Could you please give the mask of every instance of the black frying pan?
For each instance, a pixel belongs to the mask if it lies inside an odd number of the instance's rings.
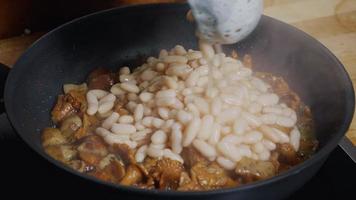
[[[225,47],[225,52],[229,52],[233,49],[237,49],[241,54],[248,53],[252,55],[256,70],[271,72],[283,76],[300,96],[305,103],[310,106],[316,123],[317,137],[320,142],[320,147],[317,153],[310,159],[286,172],[267,180],[246,185],[236,188],[204,192],[175,192],[151,190],[145,190],[106,183],[72,170],[46,155],[41,147],[40,138],[41,129],[51,124],[50,112],[64,83],[82,83],[90,71],[100,66],[104,66],[116,70],[122,65],[136,66],[140,64],[137,59],[151,55],[157,55],[159,49],[172,47],[176,44],[181,44],[188,48],[197,48],[193,25],[185,20],[185,14],[188,9],[187,5],[149,5],[114,9],[83,17],[66,24],[47,34],[28,49],[17,62],[11,71],[7,79],[5,91],[5,105],[7,114],[15,130],[28,145],[42,156],[57,166],[72,173],[105,186],[114,187],[118,193],[129,193],[133,196],[139,198],[143,196],[147,199],[175,198],[230,199],[277,199],[282,198],[295,191],[314,175],[326,159],[329,154],[336,146],[350,125],[354,110],[354,94],[351,82],[345,70],[342,65],[331,52],[318,42],[304,33],[290,26],[268,17],[263,17],[258,27],[251,36],[239,44]]]

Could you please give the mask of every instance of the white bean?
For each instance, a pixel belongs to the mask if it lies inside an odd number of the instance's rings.
[[[294,127],[292,131],[290,133],[290,143],[295,151],[298,151],[299,149],[300,143],[300,139],[301,135],[300,132],[297,127]]]
[[[259,96],[257,100],[258,102],[259,103],[264,106],[269,106],[276,105],[278,103],[279,99],[279,97],[275,94],[272,93],[268,94],[263,94],[260,96]]]
[[[164,97],[162,98],[156,98],[156,102],[155,102],[157,106],[161,106],[163,107],[167,106],[171,106],[175,104],[176,102],[176,98],[172,97]]]
[[[126,66],[122,67],[121,67],[119,71],[119,72],[120,75],[127,74],[125,75],[130,74],[130,68]]]
[[[288,143],[289,141],[289,136],[287,134],[276,128],[272,128],[279,137],[280,141],[280,143]]]
[[[157,130],[151,137],[151,140],[153,144],[164,144],[166,142],[167,138],[167,137],[166,133],[161,130]]]
[[[233,121],[238,117],[239,117],[240,113],[240,109],[236,108],[230,108],[232,109],[228,109],[224,110],[218,114],[217,119],[216,119],[219,123],[223,124],[232,122]]]
[[[163,157],[170,158],[168,159],[179,161],[177,162],[184,163],[184,161],[182,157],[180,155],[173,152],[169,149],[164,149],[163,152]]]
[[[208,60],[212,59],[214,57],[215,53],[214,49],[213,49],[212,45],[209,44],[204,42],[199,42],[199,48],[203,54],[204,58]]]
[[[150,70],[144,70],[146,71],[142,72],[141,76],[140,76],[143,81],[148,81],[152,80],[156,75],[157,77],[157,72]]]
[[[143,129],[145,130],[138,131],[134,133],[133,132],[130,136],[130,139],[134,141],[139,141],[146,138],[147,135],[153,131],[150,129]]]
[[[112,132],[116,134],[131,134],[136,132],[136,130],[135,126],[134,126],[130,124],[124,124],[114,123],[111,129]]]
[[[102,126],[103,128],[107,129],[111,129],[112,125],[116,122],[117,122],[120,116],[118,113],[114,112],[111,115],[103,121]]]
[[[163,156],[163,150],[158,148],[156,148],[150,145],[147,150],[147,155],[149,155],[151,157],[155,158],[159,158]]]
[[[89,91],[86,95],[86,98],[88,103],[87,114],[90,115],[94,115],[97,111],[99,107],[98,99],[97,98],[95,94]]]
[[[156,94],[156,98],[174,98],[176,97],[176,93],[175,90],[171,89],[167,89],[169,90],[162,90],[157,92]]]
[[[172,127],[171,141],[171,145],[172,149],[173,152],[178,154],[181,153],[183,147],[182,146],[182,140],[183,138],[181,129],[181,125],[175,123]]]
[[[165,84],[169,87],[168,88],[175,90],[178,89],[178,85],[177,81],[172,78],[173,77],[165,76],[164,79]]]
[[[272,150],[276,149],[276,144],[269,140],[265,139],[264,140],[263,138],[262,143],[266,149],[271,150],[269,151],[274,151]]]
[[[137,85],[126,82],[122,83],[121,82],[120,86],[122,89],[128,92],[137,93],[140,91]]]
[[[186,80],[185,79],[185,84],[188,88],[191,87],[195,86],[197,83],[200,76],[200,73],[197,69],[195,70],[189,74]]]
[[[220,131],[221,127],[220,124],[216,123],[214,123],[212,127],[211,134],[208,142],[213,145],[215,145],[219,142],[220,138],[220,134],[221,136]]]
[[[141,131],[145,129],[145,126],[140,122],[142,121],[137,121],[134,126],[135,126],[136,130]]]
[[[162,58],[162,61],[166,63],[182,63],[184,64],[188,62],[188,59],[184,56],[166,56]]]
[[[130,124],[134,122],[134,118],[130,115],[122,115],[118,120],[119,123],[124,124]]]
[[[188,125],[184,131],[184,133],[183,146],[186,147],[190,145],[197,135],[200,127],[201,121],[199,117],[194,117],[193,119]]]
[[[179,110],[177,114],[177,120],[183,124],[185,124],[191,120],[192,120],[193,116],[189,113],[183,110]]]
[[[124,74],[119,76],[119,81],[122,83],[132,81],[134,80],[134,77],[132,75],[128,75]]]
[[[270,113],[266,114],[261,115],[261,117],[260,117],[263,123],[265,124],[272,125],[270,124],[275,124],[277,120],[277,115],[276,115],[272,113]]]
[[[108,135],[113,134],[113,133],[106,129],[101,127],[99,127],[95,130],[96,134],[97,134],[102,137],[104,137]]]
[[[108,101],[106,102],[105,102],[101,104],[99,104],[98,111],[101,115],[102,114],[109,112],[114,106],[114,102],[112,101]]]
[[[117,96],[122,95],[126,93],[126,90],[125,92],[122,88],[121,90],[120,83],[117,83],[113,85],[110,90],[111,93]]]
[[[200,113],[198,109],[195,105],[196,104],[188,103],[187,106],[187,110],[191,113],[193,113],[191,114],[195,117],[199,117],[200,115]]]
[[[152,125],[153,117],[149,116],[145,117],[142,119],[142,124],[147,127],[151,127]]]
[[[239,117],[241,118],[239,118],[236,120],[235,121],[233,125],[233,131],[235,134],[240,135],[244,134],[244,132],[248,129],[248,125],[247,121],[243,118]]]
[[[221,129],[221,134],[226,135],[231,133],[232,131],[231,127],[229,126],[223,126]]]
[[[216,161],[217,161],[218,164],[222,167],[227,170],[231,170],[235,169],[236,165],[236,163],[222,156],[218,156]]]
[[[215,160],[217,153],[214,147],[202,140],[196,139],[195,139],[192,144],[203,156],[207,157],[211,161]]]
[[[296,121],[297,120],[294,120],[289,117],[281,116],[277,116],[276,123],[277,124],[281,126],[288,127],[293,127],[295,125]]]
[[[161,126],[162,130],[164,130],[165,132],[169,132],[170,131],[172,126],[175,122],[173,119],[168,119],[170,120],[166,120],[162,127]]]
[[[252,153],[252,152],[249,146],[247,145],[245,145],[241,144],[242,145],[238,145],[236,148],[240,155],[248,157],[251,157]]]
[[[152,125],[156,128],[158,129],[161,128],[161,127],[164,123],[165,121],[159,118],[153,118],[152,121]]]
[[[258,127],[262,125],[262,121],[256,116],[252,114],[247,112],[243,112],[242,115],[243,117],[247,122],[250,126],[254,127]]]
[[[259,154],[258,155],[260,160],[264,161],[268,160],[270,156],[270,152],[269,151],[265,151]]]
[[[275,143],[276,143],[280,142],[280,138],[278,134],[270,127],[268,126],[262,125],[260,128],[261,132],[263,133],[265,137]]]
[[[187,56],[188,60],[194,60],[202,58],[203,55],[202,54],[200,51],[191,51],[187,53]]]
[[[136,152],[135,157],[136,162],[143,162],[147,154],[147,152],[148,146],[146,145],[141,146]]]
[[[164,107],[159,107],[158,109],[158,113],[161,118],[167,120],[169,117],[169,109],[168,109]]]
[[[214,116],[218,116],[219,115],[221,111],[222,105],[221,101],[219,97],[216,97],[212,102],[211,107],[211,111]]]
[[[261,141],[263,137],[262,133],[261,133],[257,131],[252,131],[248,133],[243,136],[243,142],[246,144],[254,144],[260,141],[260,139]]]
[[[212,115],[206,115],[202,118],[201,122],[200,129],[198,133],[197,137],[202,140],[206,140],[210,138],[212,127],[214,123],[214,119]]]
[[[229,143],[221,142],[220,141],[217,145],[217,149],[226,157],[234,162],[239,162],[237,161],[241,160],[242,156],[238,150],[235,146]]]
[[[244,138],[242,136],[238,136],[233,134],[229,134],[224,137],[223,138],[221,141],[221,142],[228,143],[236,145],[241,144],[243,141],[244,143]]]
[[[134,118],[136,122],[141,120],[143,118],[144,112],[144,106],[142,104],[138,104],[135,109],[134,112]]]
[[[253,114],[255,114],[261,112],[262,108],[262,105],[258,103],[251,103],[249,107],[248,106],[248,111]]]
[[[177,76],[183,79],[185,79],[188,74],[192,71],[192,69],[189,65],[185,64],[179,64],[173,65],[171,64],[168,68],[165,73],[168,75],[173,76]]]
[[[152,93],[146,92],[142,92],[139,96],[140,100],[143,102],[147,102],[152,99],[154,95]]]
[[[108,95],[108,92],[103,90],[98,89],[95,89],[88,91],[93,94],[99,99],[103,98],[104,96]]]
[[[258,153],[262,153],[262,152],[267,150],[262,142],[258,142],[252,145],[252,149],[255,153],[260,154]]]
[[[209,103],[203,98],[199,97],[195,97],[194,99],[194,103],[197,108],[201,114],[208,114],[210,112]]]
[[[255,87],[260,91],[263,92],[267,92],[268,88],[267,84],[262,81],[261,79],[257,78],[255,78],[255,77],[251,79],[251,84]]]

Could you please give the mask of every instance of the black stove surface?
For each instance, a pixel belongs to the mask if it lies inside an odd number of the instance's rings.
[[[17,137],[9,137],[0,139],[0,181],[2,185],[0,194],[12,199],[16,199],[25,195],[28,197],[39,197],[46,198],[50,194],[52,200],[55,197],[71,197],[78,196],[82,199],[92,199],[95,197],[100,197],[100,199],[130,199],[128,196],[118,195],[112,190],[108,189],[75,176],[56,167],[38,155],[32,150],[20,139]],[[332,153],[317,175],[298,191],[289,198],[293,200],[300,199],[350,199],[352,193],[355,188],[353,183],[356,179],[356,165],[339,146]],[[4,114],[0,116],[0,131],[9,135],[12,131],[10,125],[3,119],[7,118]]]

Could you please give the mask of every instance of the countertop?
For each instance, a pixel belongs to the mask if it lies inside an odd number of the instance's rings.
[[[316,38],[332,51],[340,60],[344,65],[349,73],[355,88],[356,84],[356,0],[269,0],[265,0],[265,14],[286,22],[306,32]],[[44,33],[32,33],[6,39],[0,41],[0,62],[11,67],[26,48]],[[356,120],[355,117],[347,134],[348,138],[356,145]]]

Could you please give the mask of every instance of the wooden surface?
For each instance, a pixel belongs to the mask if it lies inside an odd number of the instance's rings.
[[[341,61],[345,66],[351,77],[356,89],[356,0],[265,0],[265,14],[281,20],[285,22],[293,25],[303,30],[316,38],[330,49]],[[20,54],[35,40],[43,34],[39,33],[2,40],[0,40],[0,62],[9,66],[13,65]],[[356,120],[355,118],[347,134],[356,146]]]

